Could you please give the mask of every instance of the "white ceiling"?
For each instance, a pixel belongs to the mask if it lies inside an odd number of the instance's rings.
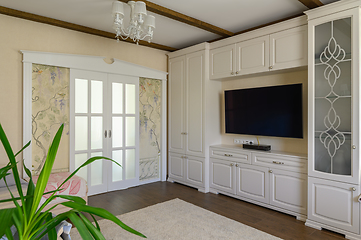
[[[307,7],[297,0],[148,0],[151,2],[224,29],[234,33],[284,18],[299,14],[308,9]],[[113,32],[111,11],[113,0],[0,0],[0,6],[6,7],[64,21],[84,26],[109,32]],[[209,32],[168,18],[157,14],[150,13],[156,17],[156,28],[154,34],[153,42],[159,44],[175,48],[182,48],[206,41],[210,41],[222,37]],[[337,1],[338,0],[320,0],[325,4]]]

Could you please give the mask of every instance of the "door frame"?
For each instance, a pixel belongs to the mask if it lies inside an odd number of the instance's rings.
[[[32,129],[31,117],[32,111],[32,103],[31,99],[32,95],[32,64],[40,64],[63,67],[74,69],[93,71],[139,77],[149,78],[162,80],[162,95],[164,99],[167,99],[167,77],[168,73],[163,71],[153,69],[124,61],[116,59],[115,58],[113,63],[109,64],[105,62],[106,57],[55,53],[28,51],[23,50],[19,51],[23,54],[23,143],[24,145],[32,139],[31,133]],[[167,108],[166,101],[162,101],[161,138],[162,145],[161,156],[161,164],[160,177],[161,181],[166,181],[167,163],[167,137],[166,139]],[[32,148],[28,147],[23,152],[23,158],[26,165],[32,171]],[[23,172],[24,176],[26,175],[24,170]]]

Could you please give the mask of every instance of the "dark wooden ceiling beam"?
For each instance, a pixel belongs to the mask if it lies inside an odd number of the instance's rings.
[[[235,35],[231,32],[226,30],[199,20],[180,13],[153,3],[145,0],[140,0],[146,3],[147,9],[147,10],[152,12],[172,19],[177,21],[182,22],[187,24],[216,34],[225,37],[229,37]],[[117,0],[126,3],[130,0]]]
[[[319,0],[297,0],[300,2],[310,9],[311,9],[325,5]]]
[[[81,32],[108,38],[115,39],[115,33],[112,33],[83,26],[67,22],[46,17],[17,10],[4,7],[0,6],[0,14],[8,15],[9,16],[16,17],[37,22],[51,25]],[[149,43],[146,41],[139,41],[140,45],[146,46],[157,49],[168,51],[174,51],[178,49],[158,44],[154,43]],[[135,43],[131,39],[127,39],[126,42]]]

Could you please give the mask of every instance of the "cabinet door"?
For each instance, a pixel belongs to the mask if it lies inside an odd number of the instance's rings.
[[[239,75],[255,73],[268,71],[269,65],[269,35],[241,42],[236,45],[236,74]]]
[[[215,49],[210,50],[210,79],[218,79],[223,78],[230,77],[236,73],[234,73],[235,65],[235,44],[231,44],[226,46]]]
[[[308,219],[330,226],[349,231],[358,234],[359,232],[359,202],[357,201],[360,190],[358,185],[355,185],[326,180],[309,177],[308,206]]]
[[[309,135],[309,165],[308,172],[309,176],[356,184],[360,184],[359,153],[359,131],[360,127],[359,120],[359,64],[358,60],[359,52],[359,39],[354,37],[359,36],[359,13],[357,9],[353,9],[316,19],[309,24],[310,42],[309,73]]]
[[[302,26],[294,28],[275,33],[270,35],[270,68],[273,70],[290,68],[302,66],[307,66],[307,30],[307,26]]]
[[[186,127],[184,136],[185,140],[185,145],[186,155],[190,154],[196,156],[204,157],[205,154],[204,149],[204,137],[203,139],[204,131],[204,108],[203,104],[204,104],[203,98],[204,98],[203,84],[205,79],[204,72],[204,51],[200,51],[195,53],[186,55],[186,80],[185,84],[186,94],[186,108],[185,115]]]
[[[204,187],[205,176],[204,172],[205,168],[204,164],[205,160],[206,159],[197,157],[187,156],[186,159],[186,181],[194,185],[201,186],[199,187]]]
[[[272,169],[270,175],[270,204],[274,206],[278,207],[298,213],[306,215],[307,213],[307,175],[305,174],[279,170],[275,169]]]
[[[185,160],[184,155],[169,153],[169,173],[169,177],[174,180],[184,180],[184,172]]]
[[[236,193],[236,189],[235,186],[236,182],[235,173],[234,162],[227,161],[216,159],[210,158],[210,188],[211,188],[234,194]]]
[[[237,189],[236,194],[242,197],[248,198],[254,200],[264,203],[269,203],[269,175],[268,168],[243,164],[238,164],[237,162],[236,167],[237,185]]]
[[[185,126],[184,119],[185,100],[184,98],[185,94],[184,90],[185,72],[185,56],[180,56],[182,57],[173,58],[169,60],[169,110],[169,128],[168,126],[169,134],[169,150],[176,153],[184,154],[185,149],[184,142],[185,131],[184,126]]]

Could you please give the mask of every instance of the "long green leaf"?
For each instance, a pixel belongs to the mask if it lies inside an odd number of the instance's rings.
[[[7,172],[13,168],[15,166],[10,163],[9,162],[6,166],[0,169],[0,179],[4,178],[6,176],[10,174]]]
[[[69,200],[75,202],[82,204],[86,204],[86,201],[82,198],[77,196],[65,195],[54,195],[54,198],[58,198],[57,197]]]
[[[55,159],[59,145],[64,126],[63,124],[62,124],[56,134],[50,147],[49,148],[46,160],[37,182],[34,193],[34,197],[30,215],[31,218],[37,216],[34,216],[39,204],[42,197],[48,181]]]
[[[16,157],[18,155],[25,149],[30,145],[31,141],[30,141],[24,146],[23,147],[23,148],[16,153],[15,156]]]
[[[68,217],[72,212],[73,211],[68,211],[64,213],[62,213],[54,217],[50,222],[46,222],[43,224],[42,224],[43,222],[40,222],[35,229],[30,237],[31,240],[36,239],[41,239],[48,231],[49,230],[54,228],[62,221],[67,219]],[[41,233],[40,235],[38,234]]]
[[[1,221],[0,228],[0,237],[1,237],[6,233],[6,229],[9,229],[13,224],[13,222],[12,217],[16,209],[17,208],[9,208],[5,209],[1,209],[0,212],[0,217]]]
[[[34,196],[35,187],[34,183],[32,179],[32,175],[30,170],[26,167],[25,161],[23,161],[23,166],[26,173],[29,178],[28,189],[27,187],[27,192],[26,196],[31,196],[31,197],[26,199],[25,202],[25,210],[27,214],[27,216],[30,215],[32,203],[33,203],[33,194]]]
[[[15,156],[7,137],[3,129],[1,123],[0,126],[0,139],[6,152],[10,162],[13,166],[12,170],[13,172],[14,178],[18,192],[20,197],[23,198],[23,193],[21,187],[20,179],[18,171],[16,164],[16,161]],[[24,201],[22,198],[22,205],[24,205]]]
[[[98,230],[100,231],[100,227],[98,223],[93,214],[90,214],[90,215],[94,221],[94,223],[95,223]]]
[[[12,233],[10,228],[6,229],[6,236],[8,239],[9,240],[14,240]]]
[[[55,228],[46,228],[48,229],[47,233],[48,231],[48,235],[49,239],[55,239],[57,238],[57,234]],[[52,213],[48,213],[46,218],[46,222],[51,222],[53,220]]]
[[[87,212],[101,217],[112,221],[121,227],[125,230],[132,233],[142,237],[146,238],[144,235],[133,229],[128,226],[122,222],[116,217],[112,214],[106,210],[104,209],[93,207],[86,205],[79,204],[74,202],[65,202],[63,203],[59,203],[61,204],[79,211],[80,212]]]
[[[83,214],[79,213],[79,215],[85,225],[89,231],[95,239],[104,240],[105,240],[105,238],[100,231],[100,230],[95,227]]]
[[[83,221],[79,219],[79,218],[75,213],[71,213],[69,216],[69,218],[71,221],[76,227],[78,231],[82,238],[87,240],[89,239],[93,239],[91,234],[89,232],[87,228],[83,222]]]

